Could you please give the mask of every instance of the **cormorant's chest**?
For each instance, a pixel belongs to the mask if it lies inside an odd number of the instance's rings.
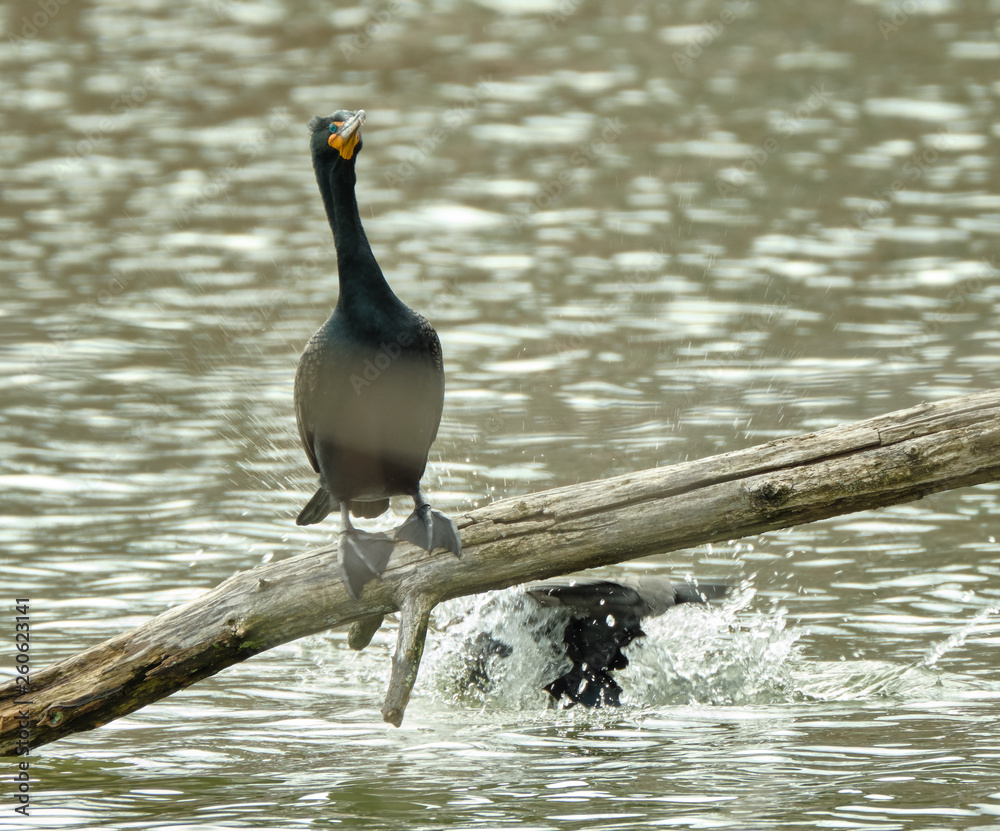
[[[432,328],[422,317],[403,307],[407,314],[373,316],[360,320],[335,312],[316,334],[310,347],[313,356],[309,386],[312,390],[310,410],[326,435],[338,437],[350,446],[362,446],[378,435],[387,442],[390,435],[411,439],[422,446],[433,439],[443,404],[444,378],[439,341]]]
[[[405,307],[392,310],[370,310],[362,316],[334,313],[321,330],[324,343],[338,357],[345,360],[355,357],[366,358],[381,352],[418,359],[433,351],[432,345],[428,341],[428,332],[437,340],[425,319]]]
[[[368,309],[364,315],[347,314],[339,307],[317,334],[315,340],[318,353],[317,385],[328,397],[339,398],[349,389],[359,413],[367,407],[402,407],[407,410],[418,402],[428,402],[425,406],[440,407],[436,402],[443,396],[444,381],[440,345],[436,334],[424,318],[401,304],[395,309]]]

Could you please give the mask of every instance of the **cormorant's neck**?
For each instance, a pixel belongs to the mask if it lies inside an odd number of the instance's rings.
[[[354,165],[314,158],[314,165],[319,187],[334,237],[337,256],[340,287],[339,305],[350,304],[353,299],[373,301],[395,298],[378,265],[364,231],[361,221],[355,193],[356,176]]]

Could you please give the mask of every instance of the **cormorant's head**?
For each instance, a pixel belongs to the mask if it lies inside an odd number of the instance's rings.
[[[325,154],[332,154],[350,162],[362,147],[362,141],[360,129],[365,120],[365,110],[355,111],[339,110],[329,116],[312,116],[308,125],[312,135],[312,148],[315,157],[320,158]]]

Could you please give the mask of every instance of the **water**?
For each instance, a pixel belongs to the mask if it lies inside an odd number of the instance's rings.
[[[435,322],[449,372],[445,415],[425,484],[437,507],[453,512],[504,497],[707,455],[1000,385],[998,319],[997,8],[970,2],[799,4],[442,2],[345,7],[231,0],[127,6],[101,0],[48,13],[36,2],[16,2],[4,15],[0,229],[0,561],[3,596],[31,598],[34,661],[58,660],[197,595],[236,571],[328,542],[336,525],[299,529],[292,521],[314,486],[295,432],[290,393],[299,350],[336,301],[334,256],[309,162],[304,125],[311,114],[361,106],[368,112],[358,191],[369,239],[396,292]],[[481,698],[454,689],[459,634],[489,620],[481,599],[441,611],[402,730],[386,727],[378,717],[394,635],[390,627],[360,656],[334,631],[268,652],[125,719],[38,749],[31,820],[24,822],[3,790],[0,828],[585,828],[702,827],[992,828],[1000,811],[997,486],[983,485],[888,509],[619,565],[606,575],[666,574],[728,580],[743,588],[719,607],[675,610],[649,625],[620,676],[628,706],[612,712],[549,711],[529,660]]]

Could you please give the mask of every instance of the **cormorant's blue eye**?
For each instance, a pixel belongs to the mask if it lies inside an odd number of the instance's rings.
[[[337,133],[339,128],[339,124],[335,123],[331,123],[330,128],[330,132],[333,133]]]

